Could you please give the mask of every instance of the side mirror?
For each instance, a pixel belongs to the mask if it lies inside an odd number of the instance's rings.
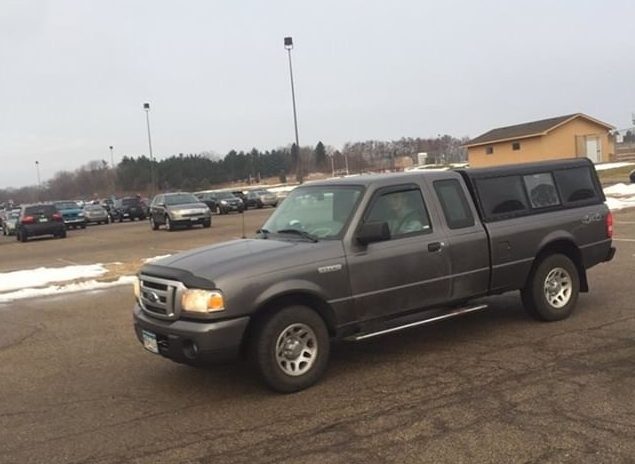
[[[361,245],[367,245],[371,243],[389,240],[391,237],[389,227],[387,222],[369,222],[363,224],[357,232],[356,239]]]

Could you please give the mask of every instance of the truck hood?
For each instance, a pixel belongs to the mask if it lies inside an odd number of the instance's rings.
[[[341,241],[326,240],[314,243],[308,241],[261,239],[241,239],[196,249],[170,256],[151,263],[143,267],[140,271],[155,274],[162,274],[161,269],[170,268],[184,271],[202,279],[217,283],[217,279],[247,279],[255,277],[261,274],[304,265],[308,262],[319,262],[339,258],[344,255]]]

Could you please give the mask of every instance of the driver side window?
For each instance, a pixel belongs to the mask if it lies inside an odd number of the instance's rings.
[[[365,218],[365,222],[387,222],[392,239],[428,233],[432,232],[428,214],[424,202],[421,192],[418,188],[409,188],[411,189],[396,191],[391,191],[381,194],[376,197]]]

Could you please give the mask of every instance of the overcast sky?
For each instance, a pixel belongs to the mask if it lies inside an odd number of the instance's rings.
[[[213,151],[224,155],[229,149],[269,149],[289,144],[294,138],[288,63],[282,37],[290,34],[294,39],[293,59],[301,145],[313,145],[320,141],[338,147],[348,141],[444,135],[475,136],[491,128],[580,111],[621,128],[628,126],[635,107],[635,72],[633,23],[635,2],[603,0],[455,1],[235,0],[170,1],[156,0],[0,0],[0,189],[36,183],[35,160],[39,161],[43,180],[96,159],[110,159],[108,145],[114,145],[115,158],[149,153],[143,102],[149,102],[154,156]]]

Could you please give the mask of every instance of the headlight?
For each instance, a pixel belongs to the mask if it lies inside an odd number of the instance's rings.
[[[139,278],[135,276],[133,282],[134,294],[137,300],[141,299],[140,298],[140,283]]]
[[[181,303],[183,310],[192,312],[207,313],[221,311],[225,310],[223,294],[219,291],[211,291],[195,289],[186,289],[182,295],[181,299]]]
[[[78,213],[78,217],[84,217],[84,213],[83,212],[79,212],[81,213]]]
[[[226,200],[222,200],[219,202],[223,205],[227,205],[227,201]]]

